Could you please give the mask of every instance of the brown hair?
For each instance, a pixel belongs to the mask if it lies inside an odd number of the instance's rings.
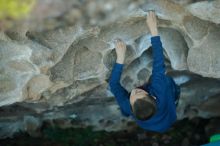
[[[137,99],[134,103],[133,108],[132,108],[134,116],[139,120],[147,120],[153,116],[155,114],[156,110],[156,105],[154,100],[153,97],[152,98],[149,94],[148,96],[141,99]],[[150,101],[149,99],[150,97]]]

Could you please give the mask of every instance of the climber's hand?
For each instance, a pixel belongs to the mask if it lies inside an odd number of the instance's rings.
[[[150,32],[152,36],[157,36],[158,34],[157,25],[157,21],[156,16],[154,11],[149,11],[148,15],[147,16],[146,22],[148,26]]]
[[[115,42],[115,46],[117,57],[117,58],[116,62],[122,64],[124,64],[126,49],[126,44],[120,39],[116,39]]]

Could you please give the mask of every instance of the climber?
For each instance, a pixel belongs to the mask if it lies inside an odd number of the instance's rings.
[[[113,68],[109,83],[111,91],[114,95],[118,104],[119,104],[122,114],[126,116],[131,116],[135,120],[138,125],[144,129],[148,130],[162,133],[169,129],[172,124],[176,121],[176,107],[179,95],[180,95],[180,90],[179,86],[175,83],[173,79],[165,74],[165,66],[163,52],[162,44],[158,33],[156,16],[154,11],[149,11],[147,17],[146,22],[148,26],[149,30],[151,34],[151,42],[153,50],[153,65],[152,74],[149,81],[142,86],[134,89],[129,93],[121,86],[120,81],[121,76],[124,64],[126,49],[126,44],[122,40],[118,39],[116,41],[115,46],[117,57],[116,62]]]

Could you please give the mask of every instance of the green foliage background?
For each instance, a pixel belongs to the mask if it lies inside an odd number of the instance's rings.
[[[14,19],[16,20],[22,18],[26,17],[31,11],[36,1],[37,0],[0,0],[0,20],[3,20],[7,18]]]

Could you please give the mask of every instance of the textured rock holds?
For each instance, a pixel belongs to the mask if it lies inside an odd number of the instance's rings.
[[[181,86],[181,95],[177,111],[178,119],[191,118],[198,116],[206,118],[219,115],[219,108],[220,78],[219,41],[220,36],[219,13],[219,1],[169,0],[136,0],[120,1],[112,0],[108,1],[96,0],[85,1],[79,0],[74,1],[68,0],[64,2],[56,0],[40,0],[33,12],[33,18],[29,19],[31,26],[25,22],[18,27],[5,31],[0,31],[0,107],[0,138],[11,136],[18,131],[25,131],[34,136],[38,135],[37,131],[43,121],[51,123],[57,123],[65,127],[71,126],[76,127],[92,126],[97,130],[104,129],[110,131],[131,128],[135,125],[131,119],[122,116],[114,97],[108,88],[108,82],[111,71],[116,59],[116,54],[114,48],[114,38],[120,38],[126,42],[127,46],[126,58],[121,79],[121,83],[128,91],[147,82],[151,74],[153,59],[149,32],[146,23],[147,10],[154,9],[158,17],[159,34],[163,45],[167,75],[173,77],[176,83]]]
[[[27,84],[27,88],[26,86],[23,92],[24,95],[22,95],[27,97],[25,97],[28,101],[29,99],[32,100],[39,100],[41,98],[41,94],[50,87],[52,86],[52,82],[50,81],[48,76],[42,75],[36,75],[38,76],[34,76]]]
[[[219,54],[219,47],[220,43],[218,39],[220,36],[219,26],[217,27],[211,27],[209,33],[202,42],[199,43],[201,44],[192,48],[194,49],[190,49],[188,58],[188,62],[190,70],[197,73],[201,74],[205,76],[211,77],[220,78],[220,70],[219,63],[220,65]],[[191,55],[193,54],[198,54],[196,55]]]
[[[187,9],[195,16],[199,17],[201,19],[210,21],[215,23],[218,24],[220,23],[220,9],[219,11],[220,5],[220,1],[216,0],[208,0],[210,1],[205,1],[199,2],[189,5]]]

